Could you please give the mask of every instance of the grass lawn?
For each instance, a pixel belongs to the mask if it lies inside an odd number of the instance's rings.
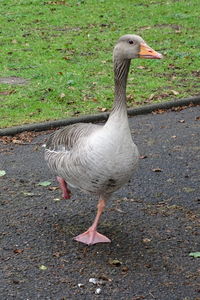
[[[122,34],[133,33],[141,35],[151,47],[165,55],[165,60],[133,60],[129,78],[128,91],[128,106],[132,107],[143,104],[159,101],[165,101],[200,94],[200,88],[200,9],[199,0],[113,0],[68,0],[64,1],[32,0],[1,0],[0,7],[0,30],[1,34],[0,45],[0,77],[20,77],[27,80],[26,84],[17,85],[0,83],[0,126],[5,127],[22,124],[61,118],[104,111],[112,107],[113,92],[112,51],[116,41]]]

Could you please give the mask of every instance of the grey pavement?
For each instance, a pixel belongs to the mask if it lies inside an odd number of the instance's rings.
[[[45,299],[60,300],[70,299],[91,300],[95,299],[160,300],[200,300],[200,258],[189,257],[189,253],[200,251],[199,213],[200,195],[200,107],[196,106],[179,111],[169,111],[162,114],[152,114],[130,117],[130,124],[134,139],[140,151],[141,157],[138,168],[129,183],[113,195],[109,201],[98,230],[112,239],[112,244],[101,244],[89,246],[75,242],[72,237],[80,233],[90,225],[95,215],[97,199],[74,190],[71,200],[62,200],[56,181],[44,162],[42,145],[48,136],[42,133],[29,144],[24,145],[0,143],[0,169],[6,171],[6,175],[0,178],[1,192],[0,200],[1,208],[1,236],[0,299],[5,300]],[[47,187],[39,186],[40,181],[51,181],[51,185]],[[97,278],[97,284],[89,283],[89,278]],[[100,289],[98,295],[96,288]]]

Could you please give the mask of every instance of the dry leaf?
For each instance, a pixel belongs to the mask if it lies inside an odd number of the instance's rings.
[[[149,98],[147,99],[149,100],[153,100],[153,99],[155,96],[155,94],[151,94]]]
[[[179,92],[174,90],[171,90],[171,93],[176,96],[177,95],[179,95]]]
[[[53,255],[55,257],[60,257],[62,255],[58,252],[54,252]]]
[[[117,259],[109,259],[108,263],[111,265],[118,266],[122,265],[122,262]]]
[[[127,266],[123,266],[125,267],[122,267],[122,272],[128,272],[129,268]]]
[[[145,69],[145,67],[143,66],[138,66],[137,69]]]
[[[107,110],[107,108],[103,107],[105,108],[100,108],[98,109],[102,112],[106,112]]]
[[[19,254],[23,252],[25,250],[21,249],[14,249],[13,252],[17,254]]]
[[[159,168],[153,168],[152,171],[155,172],[161,172],[163,171]]]
[[[50,181],[45,181],[43,182],[39,182],[37,185],[46,187],[52,184],[51,183]]]
[[[47,188],[50,190],[53,191],[60,189],[59,188],[58,186],[51,186]]]
[[[6,171],[4,170],[0,170],[0,177],[1,177],[6,175]]]
[[[47,267],[43,265],[40,265],[39,268],[41,270],[47,270]]]
[[[188,254],[190,255],[188,256],[191,256],[195,258],[200,258],[200,252],[192,252]]]
[[[147,238],[144,238],[143,241],[144,243],[148,243],[151,242],[151,239]]]
[[[145,155],[143,155],[138,158],[142,159],[146,159],[148,157]]]
[[[0,95],[8,95],[12,94],[16,92],[15,90],[12,90],[8,91],[2,91],[1,90]]]
[[[23,192],[24,196],[30,197],[34,196],[34,193],[28,192]]]
[[[61,99],[65,97],[65,93],[61,93],[60,96]]]
[[[59,198],[55,198],[52,200],[56,202],[62,200]]]
[[[15,144],[21,144],[24,143],[20,140],[14,139],[11,141]]]

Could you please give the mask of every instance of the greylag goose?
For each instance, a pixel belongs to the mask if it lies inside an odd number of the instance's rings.
[[[161,59],[162,55],[150,48],[140,36],[128,34],[121,37],[114,48],[113,56],[114,70],[115,95],[113,108],[107,121],[103,126],[89,123],[81,123],[70,125],[57,131],[50,136],[47,142],[45,152],[45,159],[49,167],[57,176],[64,198],[68,199],[71,195],[67,185],[78,188],[82,191],[97,195],[99,198],[97,213],[94,221],[91,227],[85,232],[75,237],[75,240],[89,245],[104,242],[110,242],[109,238],[97,232],[97,226],[105,205],[111,194],[117,190],[123,185],[128,182],[138,162],[139,154],[137,147],[133,142],[129,126],[126,103],[126,90],[127,78],[131,59],[138,58]]]

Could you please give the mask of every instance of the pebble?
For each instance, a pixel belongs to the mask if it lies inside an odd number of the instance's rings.
[[[95,284],[95,286],[98,282],[99,281],[95,278],[91,278],[90,277],[89,282]]]
[[[95,294],[99,295],[101,292],[101,288],[98,288],[95,290]]]

